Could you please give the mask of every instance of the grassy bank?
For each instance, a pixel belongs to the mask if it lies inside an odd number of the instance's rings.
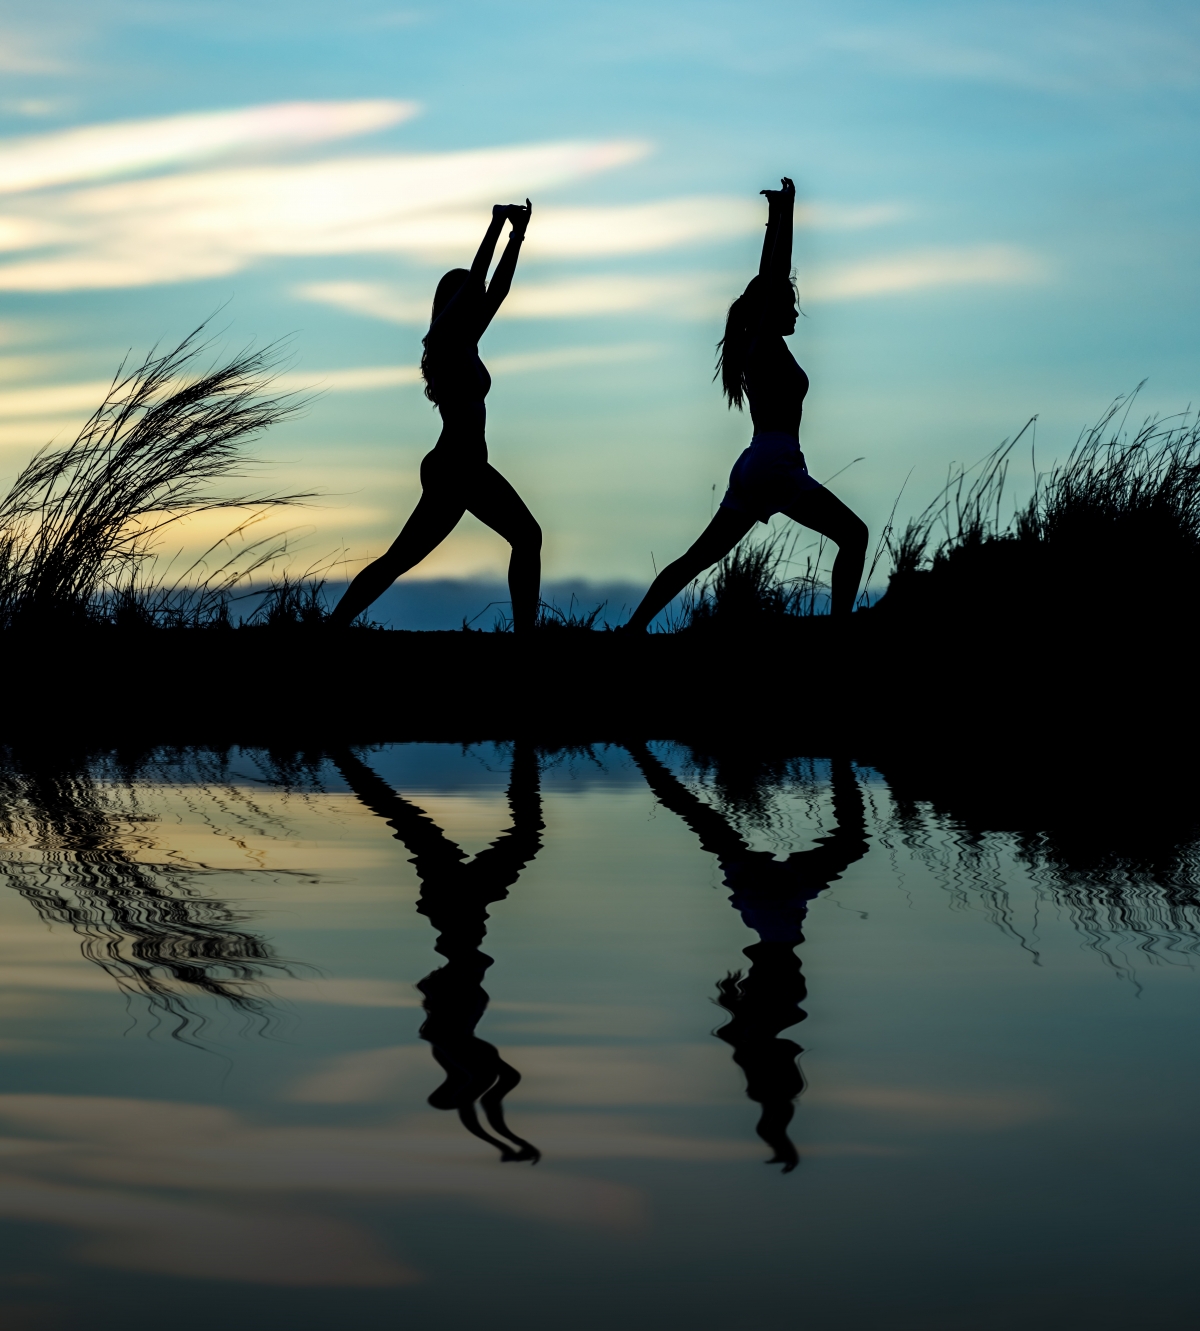
[[[374,740],[500,736],[518,731],[562,735],[783,734],[812,745],[889,735],[899,742],[1013,742],[1020,731],[1115,743],[1133,726],[1151,737],[1190,734],[1191,596],[1200,568],[1200,427],[1191,418],[1126,428],[1131,402],[1119,401],[1005,521],[1008,467],[1028,439],[1024,431],[973,468],[960,470],[903,532],[884,531],[871,572],[891,571],[886,596],[840,625],[823,615],[822,551],[800,560],[794,538],[750,538],[693,590],[667,631],[637,638],[602,630],[595,607],[543,608],[537,631],[522,639],[505,630],[411,633],[362,626],[333,632],[320,579],[262,578],[287,555],[279,541],[223,542],[172,584],[154,570],[161,540],[179,518],[214,509],[263,511],[304,496],[232,493],[228,483],[245,466],[241,445],[299,405],[270,393],[272,353],[245,353],[220,366],[197,369],[204,347],[194,338],[116,378],[109,396],[73,444],[37,455],[0,505],[0,640],[7,735],[65,725],[88,734],[207,741],[217,732],[270,736],[336,730]],[[239,597],[256,588],[255,612],[239,624]]]

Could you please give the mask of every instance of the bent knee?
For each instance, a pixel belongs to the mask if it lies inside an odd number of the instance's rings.
[[[509,534],[509,542],[513,550],[525,553],[535,553],[540,552],[544,535],[540,526],[535,520],[530,519],[528,523],[522,524],[521,528]]]
[[[848,551],[861,552],[865,553],[869,539],[869,531],[865,523],[855,515],[851,515],[835,538],[840,549]]]

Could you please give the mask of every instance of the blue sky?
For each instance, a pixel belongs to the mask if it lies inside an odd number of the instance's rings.
[[[509,306],[481,348],[496,377],[488,413],[492,455],[543,522],[548,577],[644,581],[700,530],[750,429],[709,382],[723,309],[755,270],[762,217],[757,191],[791,174],[802,198],[795,259],[805,313],[792,346],[813,380],[802,438],[811,467],[879,531],[907,478],[900,514],[923,507],[953,460],[973,461],[1038,412],[1037,463],[1045,467],[1111,399],[1148,377],[1144,410],[1180,411],[1194,399],[1197,376],[1197,153],[1200,11],[1182,4],[814,3],[440,3],[406,8],[373,3],[58,3],[0,10],[0,478],[6,483],[40,442],[67,437],[124,351],[181,335],[217,308],[228,346],[292,335],[292,381],[327,389],[306,415],[261,443],[274,484],[323,490],[327,498],[300,518],[301,564],[344,549],[350,570],[385,548],[416,499],[418,462],[438,427],[412,376],[436,276],[470,258],[493,201],[532,196],[535,214]],[[415,577],[491,576],[505,565],[504,543],[469,519]]]

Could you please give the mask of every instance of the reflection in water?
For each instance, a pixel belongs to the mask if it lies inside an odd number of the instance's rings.
[[[333,761],[364,806],[385,819],[408,850],[422,885],[418,907],[439,933],[435,948],[448,962],[418,983],[427,1015],[419,1034],[432,1045],[434,1056],[446,1073],[446,1081],[429,1096],[429,1104],[440,1109],[456,1109],[466,1130],[499,1149],[502,1161],[539,1160],[537,1149],[508,1129],[503,1112],[503,1099],[520,1081],[520,1074],[501,1058],[497,1049],[474,1033],[490,1001],[481,979],[494,960],[479,948],[486,934],[487,906],[506,898],[508,891],[541,848],[542,817],[537,754],[528,744],[514,745],[507,797],[513,825],[468,863],[465,854],[424,812],[395,793],[389,785],[349,750],[336,751]],[[476,1103],[482,1106],[488,1123],[498,1136],[490,1135],[479,1122]]]
[[[911,756],[879,764],[892,797],[892,823],[906,849],[927,864],[956,897],[969,888],[977,893],[997,926],[1014,936],[1006,861],[1009,854],[1028,866],[1034,882],[1064,913],[1092,950],[1124,977],[1132,977],[1134,968],[1123,952],[1128,943],[1142,956],[1162,961],[1183,960],[1200,950],[1200,819],[1191,770],[1173,770],[1148,761],[1137,765],[1115,754],[1109,767],[1084,771],[1064,757],[1043,764],[990,762],[949,766]]]
[[[82,939],[82,955],[106,972],[125,993],[144,997],[155,1012],[174,1020],[173,1037],[183,1039],[202,1028],[206,1019],[188,1002],[189,993],[220,999],[257,1021],[261,1030],[271,1012],[267,1004],[244,988],[269,969],[288,970],[260,936],[238,927],[244,917],[224,902],[204,897],[195,887],[204,867],[183,862],[155,863],[134,858],[156,848],[144,829],[153,819],[140,811],[128,772],[123,783],[103,779],[103,765],[99,760],[71,762],[63,756],[0,754],[0,842],[0,874],[50,924],[68,924]]]
[[[833,761],[831,784],[835,829],[813,848],[778,860],[768,851],[754,851],[719,810],[695,797],[644,744],[629,744],[628,749],[657,799],[692,828],[704,849],[718,858],[734,906],[761,941],[743,949],[751,964],[747,973],[733,972],[718,984],[718,1004],[730,1014],[730,1021],[715,1033],[733,1047],[735,1060],[746,1075],[748,1096],[763,1107],[756,1131],[775,1153],[769,1163],[781,1163],[786,1174],[795,1168],[800,1158],[787,1130],[804,1083],[796,1059],[803,1049],[779,1033],[804,1019],[805,982],[795,947],[804,940],[803,929],[809,902],[867,852],[863,798],[851,765],[846,760]]]

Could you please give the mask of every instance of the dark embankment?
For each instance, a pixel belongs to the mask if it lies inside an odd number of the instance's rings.
[[[627,735],[781,738],[818,748],[846,744],[965,747],[1024,753],[1031,760],[1050,741],[1186,745],[1193,739],[1191,617],[1082,616],[1051,606],[1035,612],[938,616],[929,605],[912,615],[886,601],[840,628],[825,617],[795,618],[776,625],[634,637],[604,632],[544,630],[525,639],[504,633],[333,632],[317,626],[292,630],[90,629],[40,633],[13,630],[0,636],[5,713],[2,737],[64,731],[105,741],[198,742],[334,736],[365,741],[502,737],[520,733],[591,741]]]
[[[585,742],[628,736],[788,742],[814,752],[838,747],[899,753],[983,752],[1037,764],[1049,745],[1186,751],[1194,741],[1192,608],[1200,578],[1200,425],[1192,416],[1125,429],[1128,401],[1118,401],[1054,471],[1037,476],[1032,497],[1003,523],[1007,464],[1021,434],[951,481],[898,538],[889,523],[880,546],[892,564],[887,596],[842,624],[814,612],[824,604],[820,554],[800,569],[784,536],[751,537],[710,573],[670,632],[643,637],[595,630],[600,608],[586,615],[543,607],[534,633],[331,630],[328,597],[319,580],[276,579],[247,623],[232,626],[240,589],[267,554],[234,559],[198,582],[167,586],[145,572],[161,521],[232,504],[206,488],[235,464],[237,441],[293,410],[285,400],[263,396],[267,359],[246,355],[176,391],[174,381],[198,353],[191,341],[120,380],[81,437],[66,448],[37,455],[0,505],[0,668],[6,708],[0,739],[65,733],[93,742],[283,743],[534,737],[546,742]]]

